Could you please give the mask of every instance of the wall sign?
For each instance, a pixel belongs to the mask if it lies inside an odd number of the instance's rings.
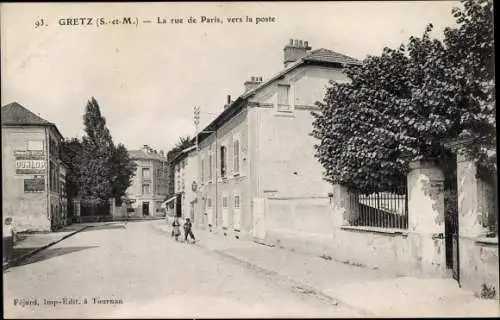
[[[34,179],[24,179],[24,191],[25,193],[29,193],[44,192],[45,190],[45,179],[43,178],[36,178]]]
[[[45,157],[42,151],[15,151],[14,155],[16,159],[16,174],[44,174],[46,171],[46,164]]]

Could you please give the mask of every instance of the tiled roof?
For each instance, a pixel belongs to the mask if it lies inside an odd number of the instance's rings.
[[[159,155],[161,154],[155,153],[147,153],[142,150],[129,150],[129,155],[131,159],[153,160],[166,161],[167,161],[167,158],[164,156]]]
[[[17,102],[13,102],[1,108],[1,124],[4,125],[43,125],[41,126],[54,125],[46,120],[40,117],[18,103]]]
[[[301,59],[305,61],[325,62],[330,63],[353,64],[360,65],[362,62],[358,60],[340,53],[327,49],[322,48],[318,49],[312,51]]]
[[[212,122],[208,124],[202,132],[214,130],[217,128],[217,123],[227,121],[223,119],[230,119],[236,114],[235,109],[245,100],[249,98],[265,87],[266,87],[278,79],[279,79],[293,70],[307,63],[315,64],[341,64],[362,65],[362,61],[356,59],[325,48],[321,48],[319,49],[313,50],[303,57],[292,63],[287,67],[260,84],[256,87],[244,93],[234,101],[217,116]],[[199,132],[199,136],[203,139],[204,135]]]

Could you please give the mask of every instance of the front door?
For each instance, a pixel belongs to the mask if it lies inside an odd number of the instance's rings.
[[[149,214],[149,202],[143,202],[142,204],[142,208],[143,216],[148,216]]]

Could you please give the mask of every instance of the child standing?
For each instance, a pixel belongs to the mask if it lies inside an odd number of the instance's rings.
[[[192,224],[190,220],[190,218],[186,218],[186,221],[183,226],[184,228],[185,241],[187,242],[188,240],[188,236],[190,236],[194,243],[196,240],[192,231]]]
[[[178,240],[178,238],[181,234],[180,229],[180,224],[177,217],[175,217],[173,222],[172,225],[172,237],[174,237],[177,242]]]

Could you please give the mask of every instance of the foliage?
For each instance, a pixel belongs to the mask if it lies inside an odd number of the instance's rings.
[[[135,175],[136,170],[137,166],[135,162],[131,159],[127,150],[124,145],[120,143],[119,145],[113,148],[110,166],[111,166],[111,182],[112,194],[116,201],[117,205],[121,205],[121,197],[125,195],[126,191],[131,184]]]
[[[489,137],[486,142],[491,145],[495,131],[494,115],[493,70],[487,70],[491,65],[493,41],[492,37],[491,2],[466,1],[463,9],[454,9],[453,13],[457,18],[458,28],[446,28],[444,42],[429,37],[433,27],[430,23],[421,37],[410,37],[408,44],[395,49],[385,48],[380,56],[369,56],[359,65],[348,66],[344,71],[351,83],[331,83],[322,102],[318,102],[319,112],[313,112],[314,121],[312,135],[319,140],[316,150],[316,156],[325,169],[325,176],[328,181],[341,184],[367,192],[374,188],[383,190],[401,184],[410,160],[426,157],[438,158],[444,164],[452,160],[453,156],[443,143],[467,135],[475,137]],[[483,145],[475,144],[470,147],[475,148],[474,155],[478,163],[484,160]]]
[[[76,138],[72,138],[66,140],[62,142],[60,150],[60,159],[68,168],[66,176],[66,190],[68,198],[73,199],[78,195],[79,191],[79,185],[81,160],[82,148],[81,142]]]
[[[180,137],[178,141],[175,145],[171,150],[167,152],[168,170],[168,189],[167,193],[166,200],[171,197],[174,193],[174,179],[175,175],[172,161],[179,155],[181,151],[185,149],[194,145],[193,139],[189,136],[183,136],[185,137]]]
[[[82,139],[82,144],[83,150],[82,157],[80,195],[83,199],[92,200],[98,200],[107,199],[112,194],[111,175],[111,164],[114,147],[110,132],[106,125],[106,120],[101,114],[99,106],[94,97],[87,103],[84,119],[85,131],[86,135]]]
[[[113,196],[120,203],[121,196],[125,195],[125,191],[131,184],[135,169],[135,164],[129,157],[128,152],[123,144],[114,145],[109,129],[106,125],[106,120],[101,114],[98,102],[93,96],[87,104],[84,117],[85,133],[81,141],[75,138],[64,142],[61,149],[61,159],[69,168],[67,177],[68,195],[71,199],[77,197],[84,200],[98,203]]]

